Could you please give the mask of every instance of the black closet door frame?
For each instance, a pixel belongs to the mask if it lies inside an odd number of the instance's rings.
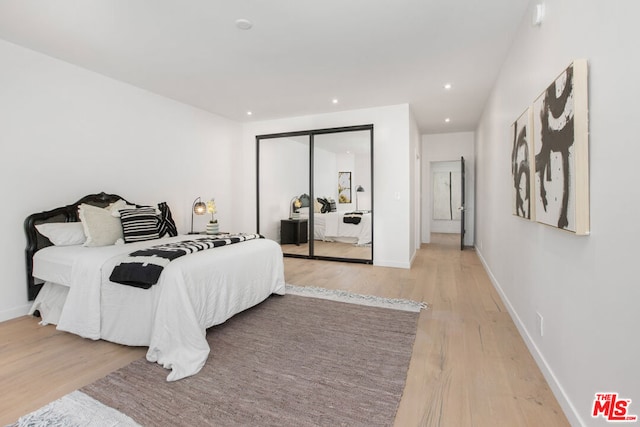
[[[311,201],[315,201],[314,188],[314,136],[336,133],[363,131],[369,131],[370,139],[370,146],[371,194],[370,198],[372,210],[371,221],[371,259],[365,259],[334,257],[314,255],[314,240],[313,235],[315,228],[314,219],[314,215],[309,215],[309,249],[309,255],[293,254],[284,254],[285,257],[312,259],[369,264],[373,264],[375,246],[374,241],[374,183],[374,124],[328,128],[259,135],[256,135],[256,230],[260,234],[260,144],[261,140],[265,140],[279,138],[287,138],[301,136],[308,136],[310,144],[309,149],[309,193]]]

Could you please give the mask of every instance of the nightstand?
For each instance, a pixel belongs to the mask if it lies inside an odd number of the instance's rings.
[[[281,222],[281,244],[295,244],[299,246],[302,243],[308,243],[308,219],[283,219]]]

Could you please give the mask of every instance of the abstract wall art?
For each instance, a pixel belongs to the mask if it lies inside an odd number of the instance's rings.
[[[532,209],[538,222],[581,235],[589,235],[589,204],[588,99],[587,60],[574,60],[535,101],[533,105],[533,138],[535,157],[535,178],[534,183],[535,205]]]
[[[512,185],[512,211],[513,215],[526,219],[531,220],[535,219],[534,187],[533,183],[534,177],[534,157],[533,140],[532,117],[532,111],[529,107],[511,126],[512,148],[511,159]]]
[[[338,203],[351,203],[351,172],[338,172]]]
[[[433,209],[432,220],[461,220],[461,215],[460,207],[461,205],[461,173],[456,171],[434,171],[432,175],[433,187]]]

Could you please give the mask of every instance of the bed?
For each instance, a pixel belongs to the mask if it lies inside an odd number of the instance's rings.
[[[34,300],[31,312],[39,311],[44,323],[55,323],[58,329],[96,340],[101,339],[132,346],[149,346],[146,358],[171,370],[166,380],[172,381],[196,374],[206,362],[210,349],[206,339],[206,329],[225,321],[237,313],[258,304],[272,294],[285,294],[284,270],[280,246],[271,240],[259,238],[196,252],[175,259],[164,266],[156,284],[147,289],[115,283],[110,280],[115,267],[135,251],[146,251],[150,246],[180,244],[185,241],[206,238],[206,236],[178,236],[85,248],[82,244],[55,245],[37,230],[44,223],[79,223],[78,206],[86,204],[103,208],[118,201],[133,205],[118,195],[101,193],[87,196],[70,205],[31,215],[25,219],[27,280],[29,298]]]
[[[364,213],[356,216],[360,219],[357,224],[345,222],[345,217],[355,216],[348,212],[332,212],[320,213],[316,212],[314,215],[314,239],[317,240],[346,243],[354,244],[360,246],[365,246],[371,244],[372,238],[372,230],[371,213]],[[300,218],[309,218],[308,211],[303,210],[300,214]]]

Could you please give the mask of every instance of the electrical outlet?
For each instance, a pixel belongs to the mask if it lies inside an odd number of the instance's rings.
[[[542,315],[538,312],[536,312],[537,318],[538,331],[541,338],[543,336],[544,330],[544,320]]]

